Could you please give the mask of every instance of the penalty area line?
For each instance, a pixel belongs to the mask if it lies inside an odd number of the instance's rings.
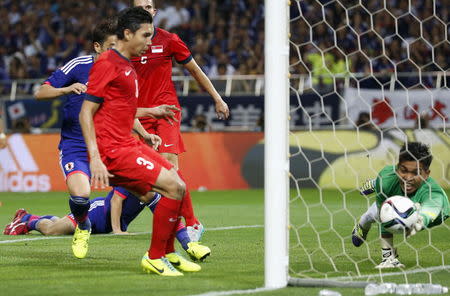
[[[65,236],[43,236],[31,238],[27,238],[11,240],[0,240],[0,244],[17,243],[22,242],[35,241],[44,240],[61,239],[65,239],[72,238],[72,235],[67,235]],[[211,228],[206,228],[206,231],[214,231],[233,230],[238,229],[257,228],[261,228],[264,226],[262,225],[240,225],[236,226],[231,226]],[[128,235],[117,235],[112,233],[106,234],[94,234],[94,236],[127,236],[140,235],[151,234],[151,232],[139,232],[135,233],[131,233]]]

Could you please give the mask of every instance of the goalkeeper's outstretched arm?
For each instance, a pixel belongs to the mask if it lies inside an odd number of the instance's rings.
[[[363,184],[359,189],[360,194],[363,195],[369,195],[376,192],[375,191],[376,178],[372,178],[374,179],[369,179],[365,182]]]

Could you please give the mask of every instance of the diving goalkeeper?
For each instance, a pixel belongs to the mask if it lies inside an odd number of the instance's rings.
[[[442,224],[449,216],[449,203],[447,195],[440,185],[430,176],[430,165],[432,161],[432,156],[427,145],[419,142],[410,142],[403,145],[400,150],[398,163],[396,166],[390,165],[383,168],[379,173],[376,179],[367,181],[361,190],[361,194],[366,195],[376,192],[376,200],[361,217],[352,232],[352,243],[357,247],[363,244],[370,229],[372,223],[379,220],[379,211],[383,202],[389,197],[399,195],[408,197],[415,203],[419,210],[419,218],[417,223],[411,228],[406,231],[407,238],[414,235],[421,230]],[[398,255],[394,246],[393,239],[393,235],[381,227],[381,237],[382,259],[381,263],[375,268],[399,268],[404,266],[398,259]]]

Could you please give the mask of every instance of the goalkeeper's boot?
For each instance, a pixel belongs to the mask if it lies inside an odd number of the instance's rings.
[[[188,248],[186,251],[189,255],[192,260],[197,261],[204,261],[211,253],[211,251],[209,247],[202,245],[198,242],[191,242],[187,244]]]
[[[398,255],[396,249],[382,249],[382,260],[380,264],[375,267],[375,268],[379,269],[398,268],[403,268],[406,266],[398,260]]]
[[[174,267],[181,271],[190,272],[196,272],[201,270],[201,266],[195,263],[191,262],[187,260],[177,253],[173,251],[173,253],[166,254],[166,256],[165,256]]]
[[[357,223],[353,229],[352,232],[352,242],[354,246],[358,247],[362,245],[366,239],[368,234],[369,230],[365,230]]]
[[[188,235],[192,243],[193,242],[199,242],[201,239],[205,231],[203,226],[200,222],[200,224],[195,224],[192,226],[188,226],[186,227]]]
[[[82,230],[77,226],[74,233],[72,243],[72,249],[74,256],[80,259],[85,258],[87,254],[88,250],[88,244],[91,231],[90,229],[88,230]]]
[[[183,273],[182,273],[175,269],[175,267],[170,263],[168,259],[164,257],[157,259],[150,259],[148,255],[148,252],[146,252],[141,261],[141,268],[142,266],[144,272],[149,273],[155,273],[162,276],[183,276]]]

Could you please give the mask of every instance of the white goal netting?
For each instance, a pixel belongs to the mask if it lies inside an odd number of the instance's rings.
[[[357,188],[369,178],[374,178],[384,166],[397,164],[399,149],[405,140],[423,142],[429,145],[434,158],[431,167],[431,175],[449,194],[450,190],[450,139],[447,128],[450,114],[449,66],[450,58],[449,28],[450,2],[445,0],[370,0],[366,1],[348,0],[293,0],[290,4],[290,104],[291,122],[303,124],[291,124],[289,140],[290,166],[289,247],[289,274],[291,278],[310,279],[329,279],[342,281],[429,282],[450,285],[450,223],[426,230],[409,239],[396,235],[394,241],[399,257],[405,268],[380,270],[374,268],[381,260],[381,250],[378,227],[372,227],[365,244],[357,248],[351,243],[351,231],[359,218],[375,200],[375,196],[362,196]]]

